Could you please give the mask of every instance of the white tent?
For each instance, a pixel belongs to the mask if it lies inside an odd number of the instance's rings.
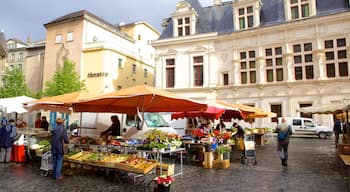
[[[18,113],[22,113],[27,112],[27,110],[23,108],[23,103],[29,102],[35,100],[35,99],[30,97],[24,96],[21,96],[17,97],[13,97],[0,99],[0,110],[4,113],[14,113],[14,112]]]

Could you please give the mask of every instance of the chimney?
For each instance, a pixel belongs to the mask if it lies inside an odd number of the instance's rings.
[[[220,6],[222,4],[222,0],[213,0],[214,7],[215,6]]]
[[[29,36],[27,36],[27,44],[31,43],[31,37]]]

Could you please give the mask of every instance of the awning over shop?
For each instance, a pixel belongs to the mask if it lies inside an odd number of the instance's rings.
[[[346,111],[347,105],[344,103],[328,103],[330,104],[325,104],[317,106],[312,106],[300,108],[298,111],[303,113],[320,114],[333,114],[340,113],[344,111]]]

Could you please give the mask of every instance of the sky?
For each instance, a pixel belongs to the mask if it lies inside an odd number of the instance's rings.
[[[113,24],[118,24],[122,22],[127,23],[138,21],[145,21],[149,23],[161,32],[162,28],[161,25],[163,18],[171,17],[169,16],[176,11],[176,3],[181,0],[1,0],[0,15],[0,30],[4,31],[6,39],[13,38],[17,38],[25,42],[28,36],[30,37],[32,41],[45,40],[45,29],[43,25],[59,17],[69,13],[85,9],[94,14]],[[201,6],[209,6],[213,4],[213,0],[200,0]]]

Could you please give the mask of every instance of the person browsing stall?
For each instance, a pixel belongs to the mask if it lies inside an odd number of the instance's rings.
[[[216,129],[214,130],[221,131],[225,130],[226,126],[224,123],[224,119],[222,118],[221,118],[219,123],[216,125]]]
[[[42,128],[46,131],[48,131],[49,125],[48,120],[47,122],[46,116],[42,116],[42,118],[40,128]]]
[[[101,136],[105,135],[110,136],[108,135],[115,136],[121,136],[120,123],[119,119],[117,115],[113,115],[112,117],[111,115],[111,119],[112,123],[109,128],[101,133]]]
[[[54,179],[60,180],[63,179],[61,173],[62,166],[63,162],[63,157],[64,153],[63,148],[63,144],[68,144],[69,142],[66,129],[65,129],[63,124],[64,120],[61,118],[57,118],[56,121],[56,125],[51,131],[52,138],[51,139],[51,149],[52,157],[53,171],[53,175]]]

